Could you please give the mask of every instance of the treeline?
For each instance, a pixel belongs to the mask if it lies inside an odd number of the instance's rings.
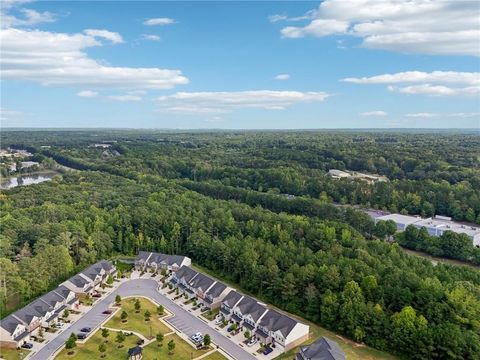
[[[0,225],[2,253],[9,254],[8,271],[4,272],[8,294],[32,295],[44,292],[46,282],[52,285],[61,279],[49,279],[50,274],[35,268],[47,263],[52,274],[68,267],[69,261],[75,267],[117,254],[133,255],[140,249],[189,255],[198,263],[234,281],[266,301],[346,335],[357,341],[413,359],[477,359],[480,353],[480,301],[480,272],[464,267],[441,265],[433,266],[429,261],[405,254],[399,247],[377,240],[366,240],[361,233],[341,220],[317,217],[277,213],[235,201],[216,200],[179,186],[174,182],[146,176],[133,180],[98,172],[84,171],[65,175],[60,179],[30,187],[17,188],[3,192],[0,203],[1,220]],[[49,253],[64,248],[68,256],[57,256],[51,262]],[[39,278],[34,281],[20,281],[28,275]],[[0,294],[3,306],[8,301]],[[28,260],[30,267],[23,266]]]
[[[399,244],[410,249],[422,251],[432,255],[465,261],[470,261],[476,264],[480,265],[480,248],[474,247],[472,245],[472,239],[465,234],[459,234],[452,231],[446,231],[439,237],[429,235],[427,230],[424,227],[419,229],[414,226],[408,225],[405,231],[396,235],[396,239]]]

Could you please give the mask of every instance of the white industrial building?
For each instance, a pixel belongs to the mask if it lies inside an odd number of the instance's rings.
[[[441,236],[446,231],[451,231],[465,234],[471,238],[474,246],[480,247],[480,226],[465,224],[453,221],[448,217],[440,216],[436,216],[432,218],[427,218],[425,219],[417,216],[413,216],[397,214],[389,214],[375,218],[375,222],[382,220],[386,221],[389,220],[393,220],[397,225],[397,229],[400,231],[404,231],[409,224],[419,228],[425,227],[430,235],[435,236]]]

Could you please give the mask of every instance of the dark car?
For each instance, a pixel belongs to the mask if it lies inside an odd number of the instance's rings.
[[[112,310],[108,309],[102,312],[104,314],[112,314]]]
[[[100,298],[102,295],[100,293],[96,293],[91,296],[95,298]]]
[[[270,353],[274,350],[270,347],[269,347],[265,349],[263,353],[265,355],[271,354]]]
[[[78,339],[86,339],[87,336],[86,333],[79,333],[76,335]]]
[[[21,345],[22,348],[29,349],[33,348],[33,344],[31,343],[25,343]]]
[[[92,330],[91,329],[90,327],[85,327],[79,330],[82,332],[87,333],[88,333]]]
[[[207,306],[203,306],[205,307],[202,307],[201,312],[204,312],[210,310]]]
[[[231,332],[234,328],[234,327],[235,326],[231,325],[227,328],[227,332]]]

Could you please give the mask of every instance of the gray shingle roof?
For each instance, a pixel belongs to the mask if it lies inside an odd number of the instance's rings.
[[[186,257],[179,255],[171,255],[152,252],[140,251],[136,257],[135,260],[136,263],[145,263],[148,258],[148,263],[164,264],[165,265],[171,266],[175,264],[179,265],[183,262]]]
[[[270,331],[277,332],[275,331],[280,331],[285,338],[291,331],[296,325],[297,321],[275,310],[269,309],[267,313],[263,316],[259,324],[261,326],[266,327]]]
[[[326,337],[321,337],[311,344],[307,346],[301,347],[299,354],[301,357],[297,355],[297,359],[320,360],[346,360],[345,353],[341,349],[336,342]]]
[[[13,333],[19,324],[24,324],[21,320],[12,314],[1,320],[1,322],[0,326],[4,329],[11,334]]]
[[[82,288],[85,284],[89,284],[89,282],[84,278],[78,274],[76,275],[75,275],[68,280],[76,286]]]
[[[198,275],[194,277],[190,284],[193,288],[199,289],[204,292],[210,288],[215,282],[216,281],[212,279],[205,275],[201,273],[198,273]]]
[[[66,299],[70,293],[72,291],[65,286],[64,285],[60,285],[53,291],[59,294],[61,296]]]
[[[220,282],[216,282],[205,295],[215,298],[221,295],[226,288],[227,286],[224,284]]]
[[[40,297],[41,300],[53,307],[59,302],[65,301],[64,300],[65,298],[63,297],[54,290]]]
[[[187,266],[183,266],[179,268],[176,273],[176,277],[179,279],[183,278],[187,283],[191,283],[189,282],[193,280],[193,278],[199,273]]]
[[[256,300],[250,297],[246,296],[244,296],[244,297],[237,306],[240,310],[243,315],[245,315],[250,314],[254,321],[258,321],[260,317],[264,314],[267,309],[263,305],[259,304]]]
[[[237,302],[241,299],[242,295],[237,292],[233,290],[231,291],[230,291],[224,299],[222,303],[225,303],[228,307],[233,308]]]

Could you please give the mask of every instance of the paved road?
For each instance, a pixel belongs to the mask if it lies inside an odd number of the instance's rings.
[[[72,331],[76,333],[83,327],[87,326],[94,328],[103,322],[107,315],[101,314],[113,301],[117,293],[123,297],[130,296],[145,296],[153,299],[164,306],[169,311],[175,315],[166,321],[170,323],[189,336],[197,331],[210,334],[213,342],[217,344],[234,358],[240,360],[252,360],[257,358],[246,351],[223,335],[217,332],[205,323],[157,291],[158,284],[155,280],[147,279],[136,279],[127,281],[119,286],[118,290],[101,300],[87,313],[69,328],[64,331],[51,341],[37,353],[30,358],[33,360],[42,360],[49,359],[58,348],[63,345]]]

